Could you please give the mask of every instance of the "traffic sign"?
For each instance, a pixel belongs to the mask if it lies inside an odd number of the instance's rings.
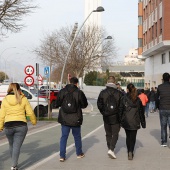
[[[30,75],[34,74],[34,67],[30,65],[26,66],[24,70],[26,75]]]
[[[39,85],[43,85],[43,84],[42,80],[38,80]]]
[[[44,68],[44,74],[48,79],[50,75],[50,67],[48,66]]]
[[[38,81],[42,81],[43,79],[43,78],[39,73],[38,80]]]
[[[31,76],[26,76],[24,80],[24,83],[28,86],[32,86],[34,83],[34,78]]]

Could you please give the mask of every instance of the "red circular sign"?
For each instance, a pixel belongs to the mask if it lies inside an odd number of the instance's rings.
[[[30,65],[29,65],[25,67],[24,71],[26,75],[30,75],[34,74],[34,67]]]
[[[34,78],[31,76],[26,76],[24,80],[24,83],[28,86],[32,86],[34,83]]]

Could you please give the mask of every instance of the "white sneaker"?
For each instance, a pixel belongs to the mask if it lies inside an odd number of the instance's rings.
[[[161,144],[162,147],[167,147],[167,144]]]
[[[116,157],[113,151],[111,150],[108,151],[108,156],[113,159],[116,159]]]

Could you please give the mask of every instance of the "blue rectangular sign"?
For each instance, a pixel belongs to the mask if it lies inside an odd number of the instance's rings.
[[[50,74],[50,67],[48,66],[47,65],[44,69],[44,76],[48,78],[49,78]]]

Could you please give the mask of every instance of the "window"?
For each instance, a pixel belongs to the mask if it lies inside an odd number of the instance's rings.
[[[152,41],[154,38],[154,26],[152,26]]]
[[[162,64],[165,64],[165,53],[163,53],[162,56]]]
[[[155,37],[157,37],[157,23],[155,23]]]
[[[138,40],[138,45],[139,49],[141,47],[143,47],[143,42],[141,38],[139,39]]]
[[[160,20],[160,36],[162,33],[162,17]]]
[[[22,92],[25,96],[26,97],[28,98],[26,99],[32,99],[32,95],[26,91],[24,90],[22,90]]]
[[[138,25],[142,25],[142,16],[139,16],[138,19]]]

